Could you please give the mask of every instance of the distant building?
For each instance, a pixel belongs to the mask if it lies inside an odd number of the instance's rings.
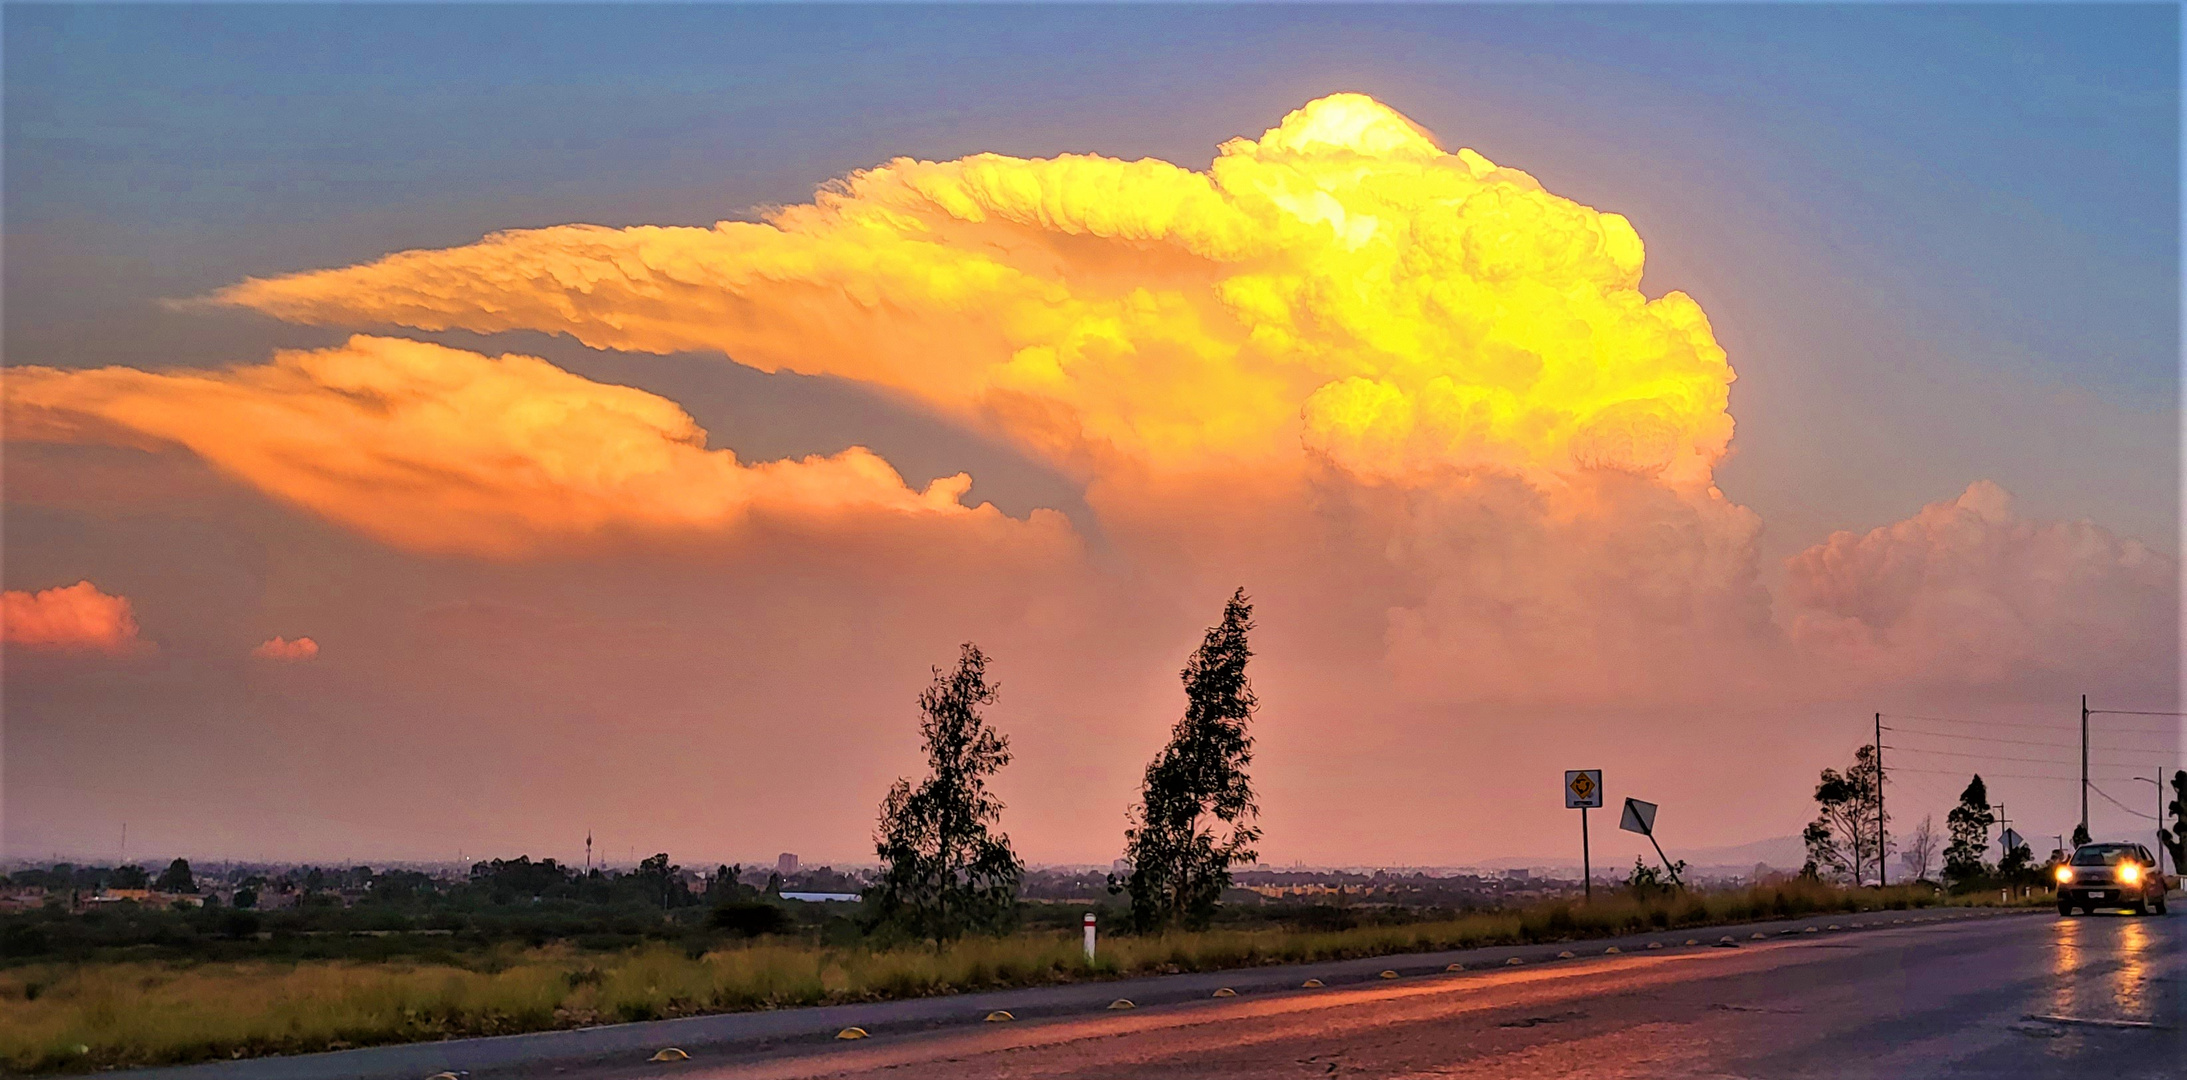
[[[797,873],[800,865],[797,854],[784,852],[779,855],[776,866],[776,872],[784,877]]]

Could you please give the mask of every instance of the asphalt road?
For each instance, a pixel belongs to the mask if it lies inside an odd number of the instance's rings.
[[[647,1077],[734,1080],[883,1076],[896,1080],[1316,1077],[1827,1077],[2178,1078],[2187,1075],[2186,918],[1916,912],[1832,917],[1602,941],[1171,977],[901,1002],[716,1017],[158,1071],[163,1080],[424,1076],[443,1067],[471,1068],[476,1080],[513,1075],[595,1080]],[[669,1044],[689,1050],[689,1061],[649,1065],[644,1055]],[[834,1028],[856,1022],[873,1033],[865,1040],[832,1040]],[[988,1023],[979,1018],[992,1008],[1010,1008],[1016,1020]],[[1132,1010],[1101,1007],[1120,994],[1136,1001]],[[1302,989],[1306,976],[1328,985]]]

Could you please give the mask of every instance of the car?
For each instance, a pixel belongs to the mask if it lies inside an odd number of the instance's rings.
[[[2054,870],[2060,916],[2070,916],[2078,909],[2093,912],[2097,907],[2126,908],[2140,914],[2165,914],[2168,883],[2147,848],[2137,843],[2091,843],[2077,847],[2070,858]]]

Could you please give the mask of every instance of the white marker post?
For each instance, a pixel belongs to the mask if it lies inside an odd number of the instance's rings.
[[[1586,813],[1587,808],[1603,807],[1602,770],[1566,770],[1564,785],[1565,803],[1568,808],[1580,809],[1583,847],[1583,893],[1586,900],[1591,901],[1591,858]]]
[[[1086,959],[1090,965],[1095,958],[1096,948],[1096,919],[1094,914],[1089,912],[1084,917],[1083,925],[1084,929],[1084,950]]]

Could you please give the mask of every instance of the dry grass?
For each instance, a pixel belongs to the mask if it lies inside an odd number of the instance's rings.
[[[1928,905],[1934,894],[1906,889],[1852,891],[1796,884],[1733,892],[1681,895],[1644,902],[1620,895],[1588,905],[1559,904],[1417,924],[1320,932],[1268,929],[1105,937],[1099,961],[1087,964],[1074,934],[1046,933],[961,940],[942,948],[834,949],[770,940],[694,956],[664,945],[617,953],[587,953],[564,946],[497,951],[457,964],[391,961],[161,963],[133,962],[35,965],[0,971],[0,1072],[75,1071],[513,1032],[690,1014],[906,997],[1176,970],[1204,970],[1596,936],[1711,923]]]

